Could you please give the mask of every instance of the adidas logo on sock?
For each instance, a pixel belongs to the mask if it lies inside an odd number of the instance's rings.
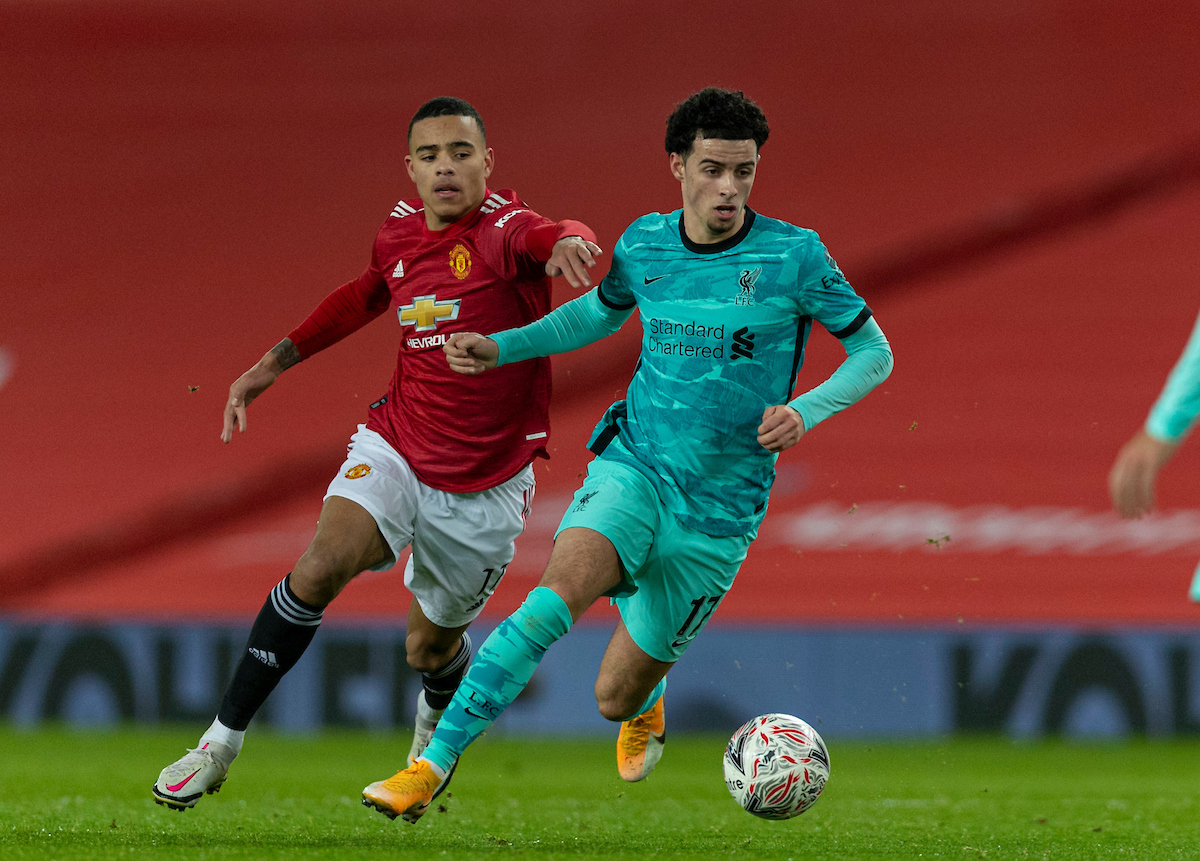
[[[251,647],[248,650],[251,655],[269,667],[278,668],[279,666],[274,652],[259,649]]]

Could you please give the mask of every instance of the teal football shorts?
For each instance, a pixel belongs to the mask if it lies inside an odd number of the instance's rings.
[[[650,656],[662,662],[676,662],[712,615],[730,587],[756,533],[729,537],[711,536],[686,527],[665,507],[651,481],[635,469],[597,457],[589,464],[587,477],[565,514],[557,531],[580,526],[599,532],[613,542],[623,567],[623,583],[609,594],[618,609],[633,641]]]

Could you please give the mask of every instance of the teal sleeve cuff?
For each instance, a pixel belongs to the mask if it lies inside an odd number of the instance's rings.
[[[855,403],[888,377],[893,367],[893,357],[890,345],[873,316],[864,322],[857,331],[841,340],[848,356],[830,377],[818,386],[802,394],[788,403],[803,419],[806,431],[811,430],[815,425]]]
[[[500,332],[490,336],[496,343],[499,350],[498,365],[572,351],[616,332],[632,313],[632,309],[616,310],[605,305],[599,300],[597,288],[557,308],[544,317],[525,326]]]
[[[1145,424],[1145,430],[1151,436],[1162,441],[1177,442],[1186,437],[1193,427],[1200,412],[1200,319],[1198,319],[1187,344],[1182,354],[1170,374],[1162,392],[1152,408]]]

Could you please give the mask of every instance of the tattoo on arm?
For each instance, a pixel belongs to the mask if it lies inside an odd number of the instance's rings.
[[[298,350],[289,338],[285,338],[278,344],[269,351],[275,356],[279,364],[281,372],[293,366],[301,361],[301,357]]]

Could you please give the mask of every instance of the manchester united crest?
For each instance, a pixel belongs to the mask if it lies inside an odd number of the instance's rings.
[[[456,244],[450,253],[449,258],[450,267],[455,277],[459,280],[465,279],[469,274],[471,267],[471,258],[469,250],[463,244]]]
[[[366,464],[358,464],[349,469],[345,474],[345,478],[350,479],[358,479],[370,474],[371,470],[370,466]]]

